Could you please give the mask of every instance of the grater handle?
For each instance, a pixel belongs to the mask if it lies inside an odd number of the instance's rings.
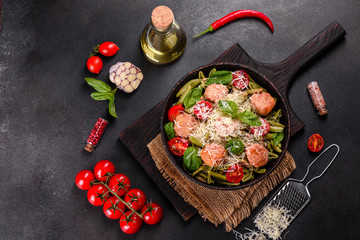
[[[315,180],[321,177],[327,170],[336,158],[340,150],[340,147],[336,144],[332,144],[323,151],[320,155],[316,157],[314,161],[308,166],[307,171],[304,177],[299,181],[302,182],[306,179],[306,178],[309,173],[310,167],[326,152],[331,148],[334,147],[338,148],[336,153],[330,162],[322,172],[321,174],[314,177],[306,183],[306,189],[310,183]]]

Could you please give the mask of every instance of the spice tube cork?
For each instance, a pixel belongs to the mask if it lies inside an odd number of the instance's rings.
[[[314,106],[320,116],[327,114],[326,106],[325,101],[322,94],[320,89],[318,83],[314,81],[315,82],[310,82],[307,86],[308,91],[312,100]]]
[[[92,152],[99,142],[104,132],[107,125],[108,125],[108,121],[102,118],[98,118],[98,119],[93,128],[87,140],[87,141],[86,145],[84,149],[90,152]]]

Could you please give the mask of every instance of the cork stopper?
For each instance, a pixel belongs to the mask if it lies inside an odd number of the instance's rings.
[[[89,152],[91,152],[95,149],[94,148],[93,144],[89,143],[87,143],[84,149]]]
[[[174,15],[172,11],[169,7],[165,6],[157,6],[152,12],[151,17],[151,21],[154,27],[160,30],[165,30],[169,29],[172,24],[174,17]]]

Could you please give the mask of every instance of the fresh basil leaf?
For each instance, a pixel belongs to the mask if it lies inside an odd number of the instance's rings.
[[[107,93],[99,92],[92,92],[94,93],[90,93],[92,94],[90,95],[93,99],[98,101],[105,100],[109,99],[109,93],[105,92]]]
[[[224,70],[222,71],[217,71],[212,73],[207,80],[206,84],[208,85],[215,84],[221,84],[226,85],[231,83],[232,79],[232,75],[231,71]]]
[[[93,87],[96,91],[101,92],[109,92],[111,91],[111,87],[106,83],[100,80],[99,80],[92,78],[85,78],[85,79],[89,85]]]
[[[164,127],[165,132],[169,140],[173,139],[175,137],[175,133],[173,127],[174,129],[174,124],[173,122],[169,122],[165,124]]]
[[[284,133],[282,132],[278,132],[280,133],[276,133],[272,134],[274,135],[273,139],[274,143],[275,146],[279,144],[283,139],[284,137]]]
[[[114,100],[115,100],[114,95],[110,95],[113,97],[110,97],[108,107],[110,115],[116,118],[118,118],[117,114],[116,113],[115,105]]]
[[[229,140],[229,141],[226,146],[226,150],[230,153],[230,152],[237,155],[241,154],[244,150],[244,145],[241,140],[237,139],[233,139]]]
[[[235,117],[237,116],[238,108],[237,104],[235,102],[226,100],[220,100],[218,103],[219,106],[222,112],[229,114],[233,117]]]
[[[200,88],[194,88],[188,93],[184,99],[184,105],[186,109],[188,109],[194,106],[201,98],[202,93],[202,89]]]
[[[183,156],[183,162],[185,167],[189,172],[193,172],[199,168],[202,162],[201,158],[198,155],[197,157],[198,152],[195,147],[191,146],[192,147],[187,148]]]
[[[261,126],[262,124],[257,115],[253,113],[248,111],[244,111],[244,112],[238,114],[238,117],[242,122],[247,124],[251,126]]]

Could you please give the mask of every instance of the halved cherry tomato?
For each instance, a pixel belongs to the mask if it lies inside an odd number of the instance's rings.
[[[212,111],[212,104],[210,102],[204,101],[201,101],[197,102],[193,109],[194,113],[197,117],[198,118],[202,120],[205,119],[207,119],[210,115]]]
[[[136,214],[131,211],[128,211],[124,213],[120,219],[119,223],[120,225],[121,230],[125,233],[129,234],[133,234],[139,231],[142,225],[142,219]]]
[[[238,70],[232,73],[233,78],[232,83],[236,88],[242,90],[246,88],[249,84],[249,76],[245,71],[241,70]]]
[[[230,167],[227,172],[226,175],[227,180],[232,183],[240,183],[244,175],[243,169],[238,165],[234,165]]]
[[[185,151],[188,147],[188,143],[186,139],[180,137],[176,137],[168,141],[168,145],[170,149],[170,150],[174,155],[181,156],[183,155]]]
[[[143,214],[143,219],[145,223],[152,225],[157,224],[162,219],[163,215],[163,211],[162,207],[159,204],[153,202],[149,203],[141,209],[141,214]]]
[[[101,160],[95,165],[94,170],[95,177],[100,181],[106,181],[107,178],[109,174],[114,174],[115,172],[115,167],[113,163],[111,161],[107,160]]]
[[[106,216],[111,219],[118,219],[122,216],[124,211],[125,211],[125,204],[120,201],[116,196],[111,196],[113,197],[108,198],[104,204],[103,207],[103,211]]]
[[[123,196],[130,189],[131,185],[130,179],[125,175],[123,174],[116,174],[110,178],[108,185],[110,189],[116,193],[117,193],[118,196]]]
[[[169,109],[168,114],[168,118],[170,122],[173,122],[177,116],[178,115],[183,112],[184,112],[184,107],[181,105],[176,105],[174,106],[173,106]]]
[[[317,152],[321,151],[324,145],[324,142],[322,136],[318,134],[314,134],[312,135],[311,135],[308,141],[308,149],[313,152]]]
[[[103,64],[103,63],[100,57],[96,56],[94,56],[90,57],[87,61],[87,67],[90,72],[97,74],[102,70]]]
[[[119,48],[115,43],[111,42],[103,42],[99,47],[99,52],[104,56],[109,57],[115,55],[119,49]]]
[[[146,203],[146,196],[144,192],[142,190],[134,188],[135,189],[130,189],[126,194],[124,198],[124,199],[132,208],[136,210],[140,210]]]
[[[267,121],[266,119],[260,118],[260,120],[262,124],[261,126],[253,126],[251,127],[251,131],[254,135],[259,136],[263,136],[267,134],[270,130],[270,125]]]

